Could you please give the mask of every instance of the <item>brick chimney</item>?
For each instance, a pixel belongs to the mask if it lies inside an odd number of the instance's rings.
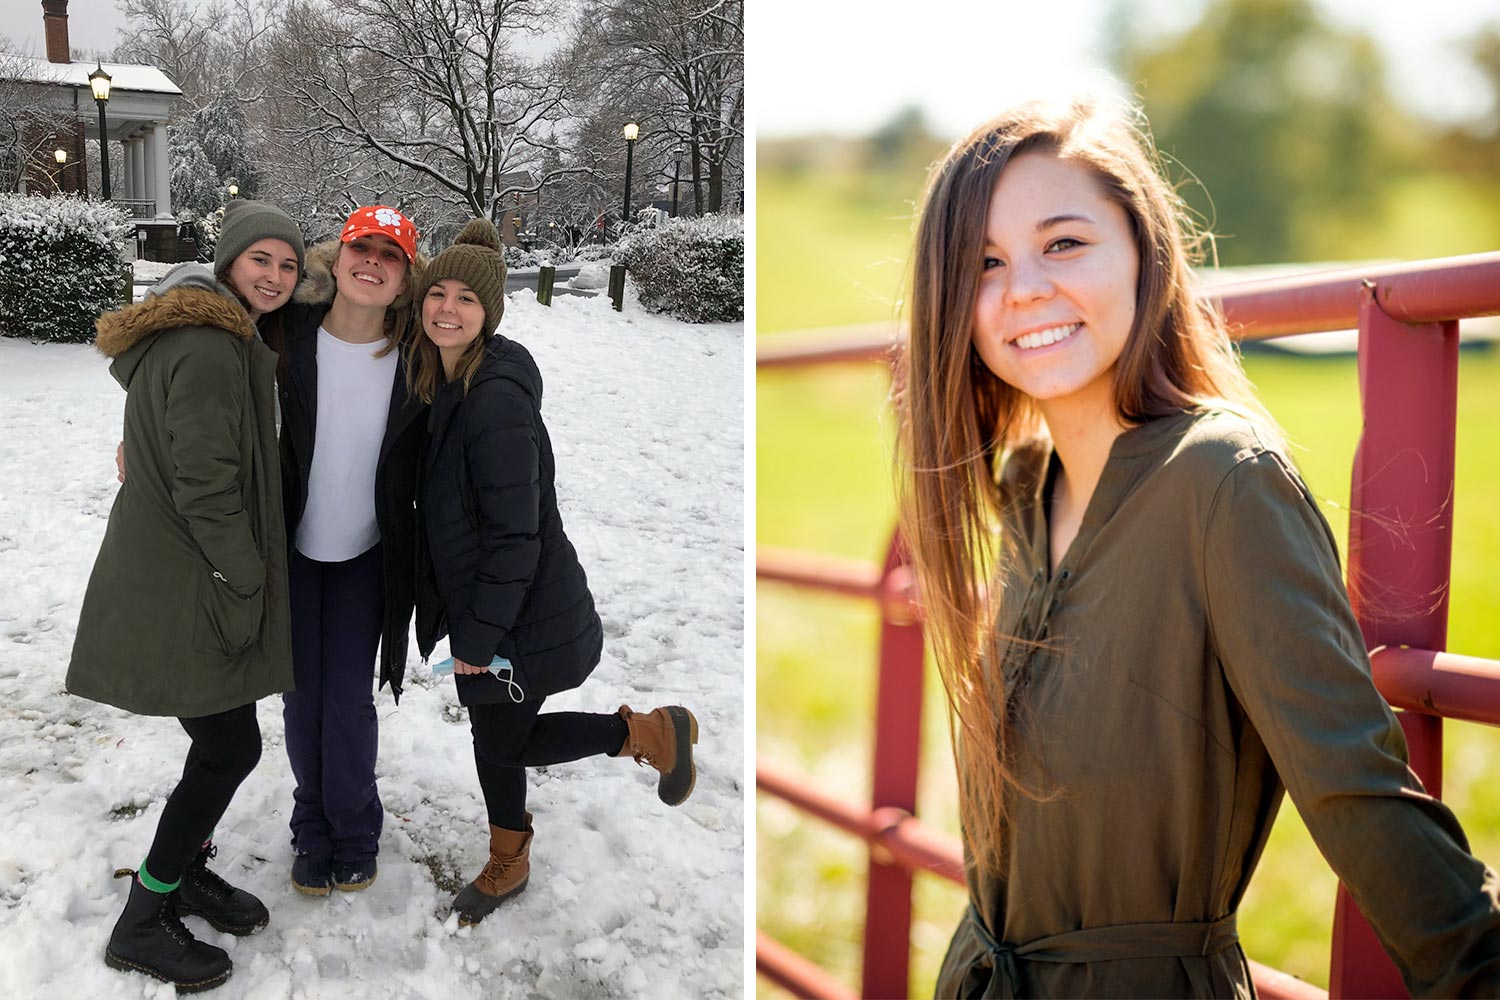
[[[66,64],[71,62],[67,23],[67,12],[68,0],[42,0],[47,57],[49,62]]]

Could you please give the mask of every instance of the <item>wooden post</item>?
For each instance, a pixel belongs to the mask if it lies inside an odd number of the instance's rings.
[[[622,264],[612,264],[610,268],[609,284],[608,291],[615,311],[622,311],[625,284],[626,266]]]
[[[555,279],[555,267],[551,265],[541,265],[539,269],[537,292],[537,300],[541,305],[551,306]]]

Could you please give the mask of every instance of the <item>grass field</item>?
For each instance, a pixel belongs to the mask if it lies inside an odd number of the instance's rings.
[[[765,372],[757,380],[757,542],[876,560],[882,555],[893,521],[885,374],[875,365],[847,365],[800,372]],[[862,605],[767,584],[757,587],[757,753],[810,776],[822,787],[856,802],[868,794],[877,617]],[[760,331],[890,319],[907,237],[899,192],[864,180],[835,197],[812,180],[759,175]],[[858,983],[865,861],[860,845],[762,795],[757,797],[759,927],[852,985]],[[1500,524],[1493,516],[1500,496],[1500,352],[1464,352],[1461,368],[1450,649],[1500,659]],[[1347,534],[1347,496],[1359,414],[1354,360],[1348,357],[1309,359],[1256,353],[1246,364],[1264,399],[1298,447],[1295,457],[1341,541]],[[1240,915],[1241,937],[1250,956],[1325,987],[1335,881],[1290,806],[1283,810]],[[1445,797],[1462,818],[1477,856],[1500,863],[1500,731],[1449,723],[1445,751]],[[931,878],[918,881],[912,990],[928,996],[948,937],[965,903],[961,890]],[[927,821],[956,834],[955,791],[940,692],[928,672],[920,812]],[[805,236],[815,209],[836,226],[836,208],[811,203],[843,198],[887,219],[867,239],[824,257]],[[831,266],[840,277],[818,280]],[[762,997],[778,992],[761,983]]]

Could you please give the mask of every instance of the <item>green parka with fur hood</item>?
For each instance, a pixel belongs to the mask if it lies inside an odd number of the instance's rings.
[[[124,419],[126,482],[119,490],[87,589],[65,685],[71,693],[145,715],[195,717],[216,714],[292,688],[286,553],[275,421],[275,353],[261,341],[245,309],[200,265],[185,265],[172,272],[149,299],[100,318],[96,346],[113,361],[109,371],[127,391]]]

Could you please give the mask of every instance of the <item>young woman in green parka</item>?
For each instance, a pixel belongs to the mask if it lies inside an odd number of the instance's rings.
[[[182,265],[163,280],[146,300],[100,318],[96,346],[112,360],[110,371],[125,390],[124,461],[130,472],[115,501],[83,603],[66,685],[71,693],[140,714],[177,717],[191,741],[181,780],[168,798],[147,856],[133,876],[128,902],[113,930],[104,958],[114,968],[143,972],[187,992],[218,986],[233,968],[226,951],[193,938],[179,916],[196,914],[221,931],[243,936],[265,926],[269,913],[255,896],[229,885],[208,869],[212,831],[262,752],[254,702],[292,686],[285,538],[276,434],[275,353],[257,336],[256,319],[285,305],[303,269],[303,242],[293,220],[271,205],[243,200],[227,209],[212,271],[200,265]]]
[[[1082,100],[1061,108],[1029,103],[975,129],[932,172],[917,235],[908,339],[897,377],[903,524],[954,723],[971,904],[953,938],[936,987],[942,997],[1250,997],[1254,987],[1235,931],[1235,915],[1286,791],[1415,995],[1500,996],[1500,878],[1471,855],[1456,818],[1409,771],[1401,728],[1375,687],[1330,530],[1238,364],[1221,318],[1195,294],[1185,213],[1128,113]]]

